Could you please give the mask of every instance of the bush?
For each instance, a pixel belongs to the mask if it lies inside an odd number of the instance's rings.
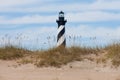
[[[20,58],[24,56],[25,54],[29,53],[29,51],[24,49],[19,48],[11,46],[8,46],[4,48],[0,48],[0,59],[6,60],[10,60]]]
[[[118,42],[117,44],[113,44],[108,46],[109,47],[106,47],[107,52],[108,51],[107,57],[108,55],[108,59],[109,57],[112,61],[112,64],[117,67],[120,65],[120,44]]]
[[[95,50],[94,49],[90,49],[89,47],[89,49],[85,48],[77,47],[63,48],[65,47],[57,47],[59,48],[54,48],[47,51],[45,51],[39,54],[39,58],[42,59],[35,64],[39,67],[44,66],[49,67],[47,66],[61,67],[61,65],[63,65],[73,61],[81,61],[82,60],[81,56],[86,54],[87,52],[87,54],[91,53],[95,53]]]

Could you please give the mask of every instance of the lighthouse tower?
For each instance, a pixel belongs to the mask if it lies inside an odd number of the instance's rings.
[[[66,45],[65,31],[65,23],[68,21],[64,19],[64,12],[60,11],[62,12],[59,12],[59,19],[57,20],[56,21],[58,25],[58,29],[57,40],[57,45],[58,47],[61,46],[65,47]]]

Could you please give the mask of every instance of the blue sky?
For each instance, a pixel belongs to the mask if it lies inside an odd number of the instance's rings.
[[[15,45],[19,45],[23,47],[26,47],[31,49],[35,48],[39,49],[41,48],[52,47],[56,45],[57,27],[56,19],[58,18],[58,12],[62,10],[63,11],[65,12],[65,18],[67,19],[66,30],[67,44],[68,46],[73,44],[80,45],[103,45],[107,44],[111,42],[118,41],[120,40],[120,0],[0,0],[0,46],[2,46],[10,43]],[[71,40],[69,40],[69,36],[73,36]],[[17,36],[21,37],[19,38],[21,39],[16,39]],[[91,40],[92,37],[92,39],[96,38],[96,40]],[[74,40],[74,35],[76,38],[76,40]]]

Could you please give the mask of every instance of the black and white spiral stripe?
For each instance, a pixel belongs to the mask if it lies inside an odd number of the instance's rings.
[[[65,25],[59,25],[58,27],[58,31],[57,42],[57,46],[65,46],[66,45],[65,32]]]

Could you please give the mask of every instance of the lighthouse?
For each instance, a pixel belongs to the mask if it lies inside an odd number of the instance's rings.
[[[67,20],[64,19],[64,12],[62,11],[60,12],[59,13],[58,21],[57,19],[56,21],[58,25],[58,29],[57,38],[57,46],[60,47],[60,46],[65,47],[66,45],[65,31],[65,25],[67,21]]]

